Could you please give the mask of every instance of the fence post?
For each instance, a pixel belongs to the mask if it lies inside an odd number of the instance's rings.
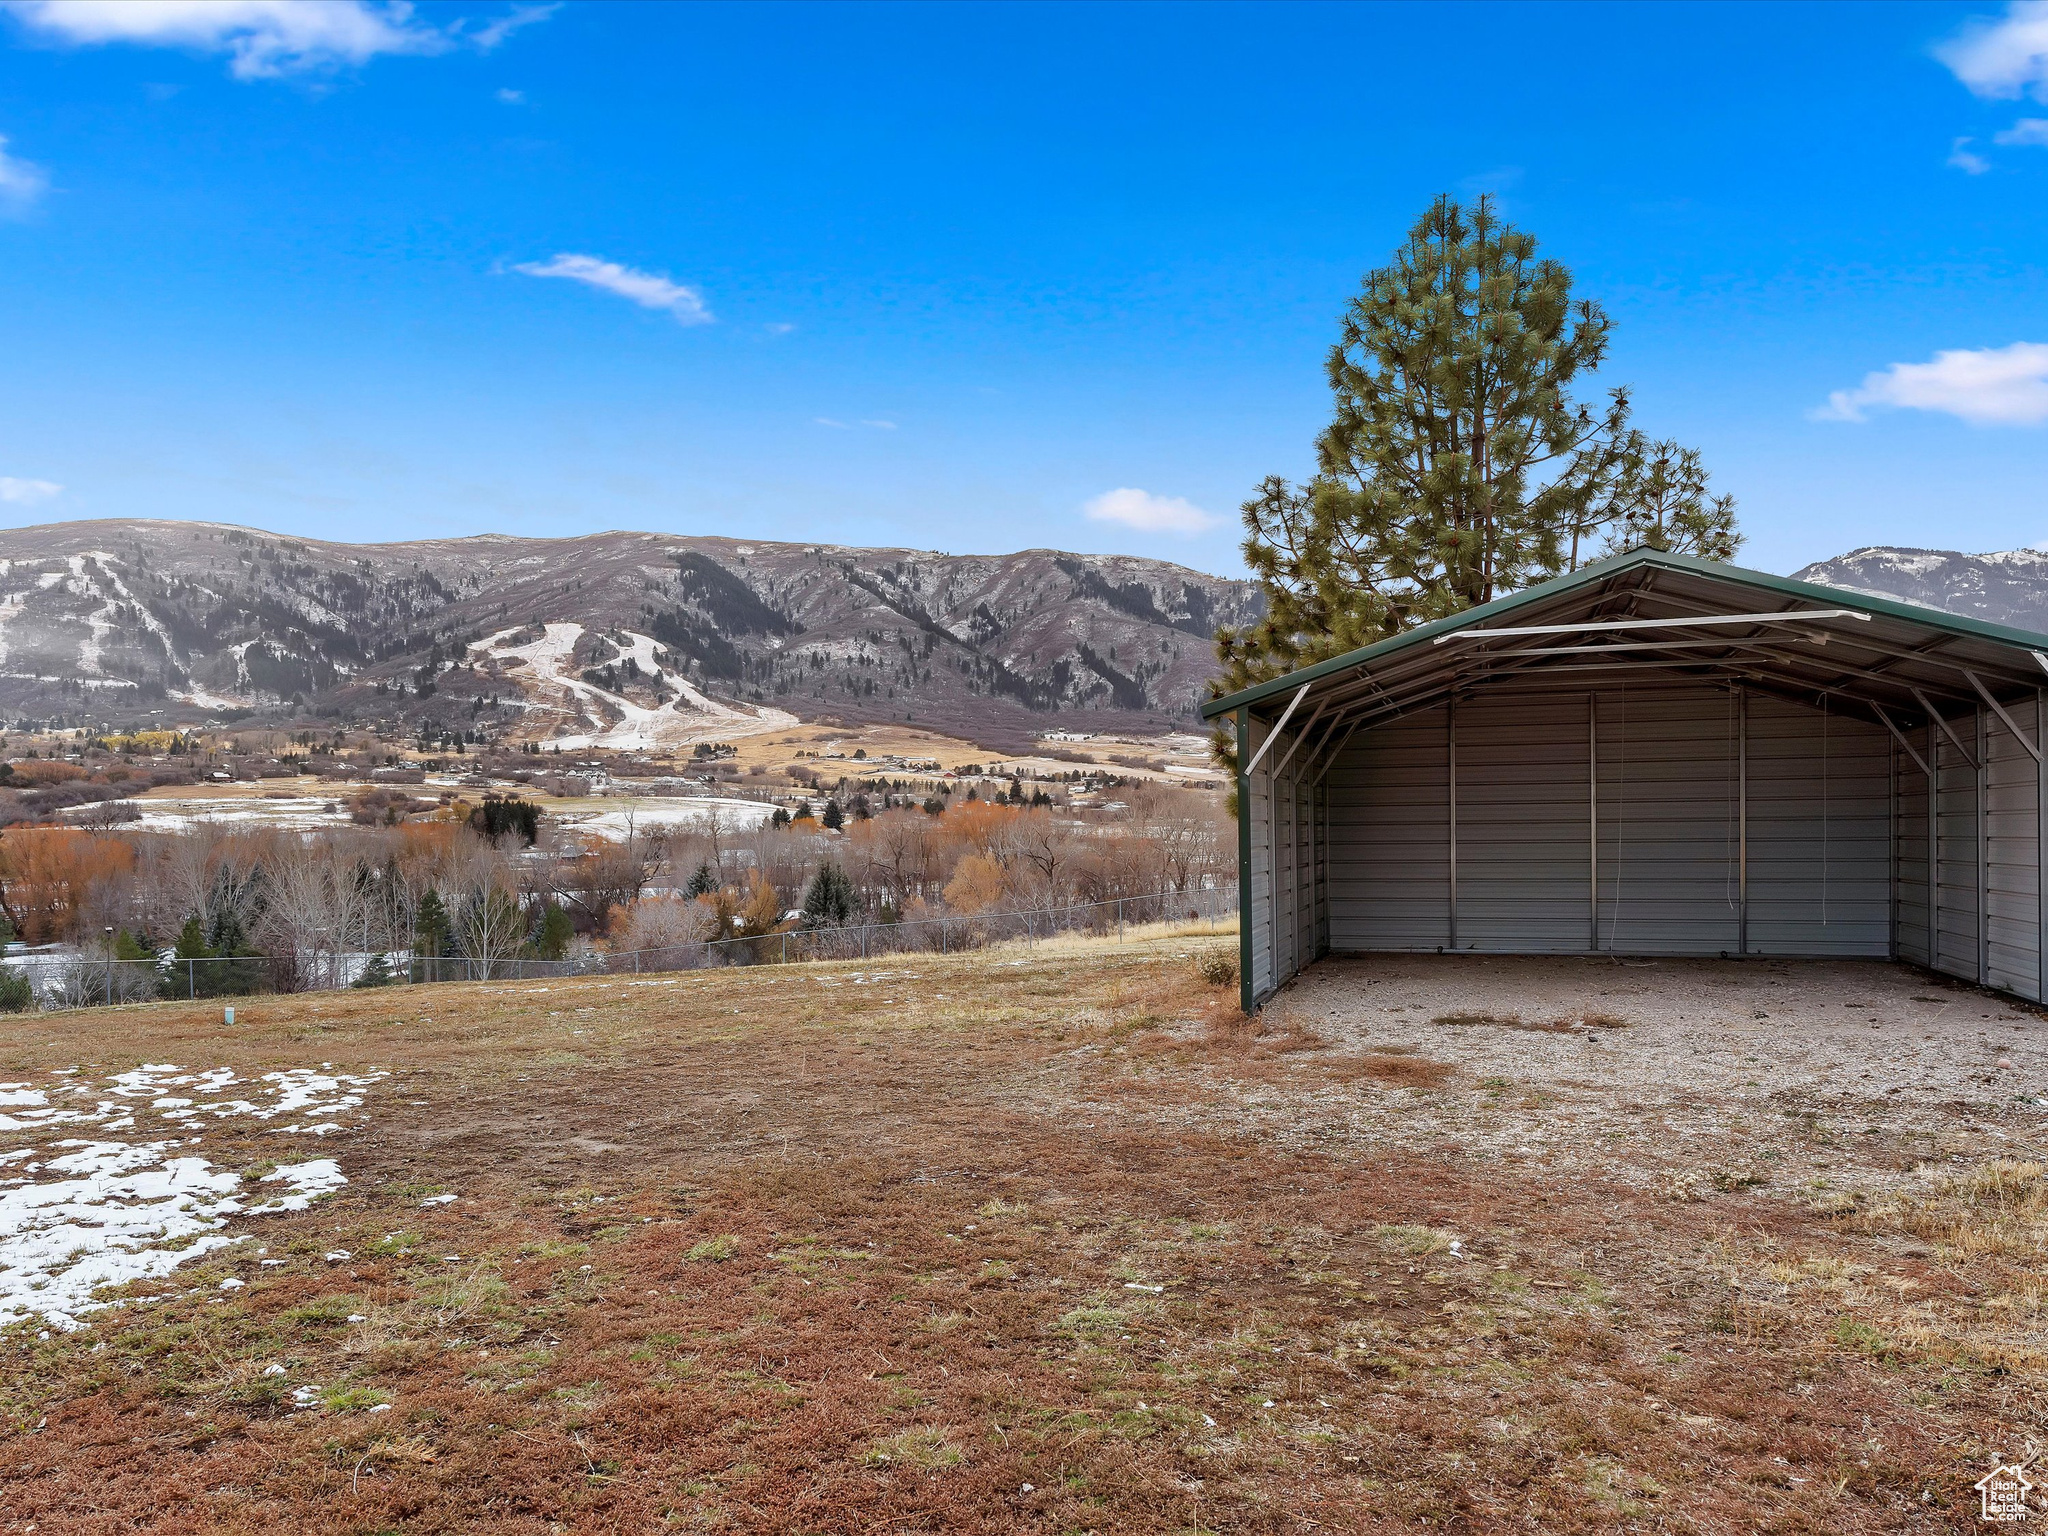
[[[1124,902],[1120,897],[1117,902],[1118,931],[1119,943],[1123,943],[1124,935]]]
[[[196,1000],[196,957],[188,957],[188,1000]]]
[[[785,930],[781,936],[780,947],[781,963],[787,964],[787,933]]]
[[[634,975],[640,974],[640,951],[636,949],[633,953],[634,963]]]

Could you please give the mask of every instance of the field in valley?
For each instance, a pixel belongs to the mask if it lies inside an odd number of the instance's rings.
[[[215,1005],[171,1004],[0,1022],[0,1339],[0,1530],[55,1532],[1142,1531],[1913,1531],[1978,1528],[1972,1484],[1998,1460],[2031,1454],[2042,1414],[2047,1052],[2037,1017],[1983,993],[1878,964],[1667,965],[1408,957],[1321,966],[1253,1024],[1197,968],[1235,939],[1188,932],[854,964],[241,999],[231,1029]],[[92,1307],[91,1280],[141,1270],[118,1306]]]

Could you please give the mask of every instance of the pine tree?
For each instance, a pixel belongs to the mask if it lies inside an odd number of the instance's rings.
[[[361,972],[350,985],[355,988],[364,989],[386,986],[392,984],[394,978],[386,955],[382,952],[373,952]]]
[[[209,996],[244,996],[258,991],[264,983],[264,957],[247,938],[238,915],[232,907],[222,907],[207,938],[213,959],[201,962],[196,968],[197,992]]]
[[[835,831],[839,830],[843,827],[845,819],[844,812],[836,799],[828,799],[821,815],[820,822],[825,829]]]
[[[535,948],[537,958],[547,961],[560,961],[567,957],[574,935],[574,928],[568,913],[557,903],[551,900],[545,906]]]
[[[1731,496],[1711,496],[1698,452],[1668,440],[1649,444],[1640,466],[1627,484],[1622,516],[1609,532],[1605,554],[1641,547],[1676,552],[1722,561],[1731,560],[1743,540],[1735,528],[1735,501]]]
[[[819,866],[807,889],[802,905],[805,920],[812,925],[843,924],[851,920],[858,908],[857,894],[849,877],[835,860],[827,860]]]
[[[696,898],[713,894],[720,888],[720,882],[717,873],[708,861],[701,861],[685,886],[686,897]]]
[[[449,950],[452,923],[444,903],[436,891],[430,887],[420,898],[414,912],[410,971],[411,979],[416,982],[440,979],[440,968],[434,963]]]
[[[415,954],[430,957],[437,957],[446,953],[451,927],[445,905],[436,891],[430,888],[422,896],[416,908],[413,949]]]
[[[1536,257],[1536,240],[1501,220],[1485,196],[1470,210],[1440,196],[1413,229],[1391,265],[1369,273],[1347,309],[1325,369],[1335,400],[1334,417],[1317,442],[1317,474],[1306,486],[1270,477],[1244,505],[1244,556],[1268,598],[1266,615],[1248,629],[1219,631],[1220,695],[1345,652],[1573,569],[1594,555],[1598,535],[1631,544],[1640,535],[1713,558],[1728,558],[1738,545],[1731,499],[1708,501],[1696,454],[1650,441],[1630,425],[1629,393],[1613,388],[1596,407],[1580,403],[1572,391],[1606,359],[1610,325],[1598,304],[1571,296],[1572,276],[1560,263]]]

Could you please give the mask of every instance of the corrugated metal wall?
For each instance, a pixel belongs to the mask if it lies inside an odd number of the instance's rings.
[[[1848,715],[1838,702],[1819,709],[1752,692],[1748,697],[1748,949],[1749,953],[1818,956],[1888,956],[1891,947],[1890,736],[1875,722]]]
[[[1893,820],[1895,886],[1894,891],[1894,941],[1897,958],[1924,965],[1931,963],[1929,920],[1933,909],[1929,887],[1930,802],[1928,781],[1919,763],[1895,742],[1892,754],[1896,795]],[[1915,748],[1922,760],[1928,760],[1932,742],[1915,739]]]
[[[1982,978],[1979,881],[1982,828],[1979,819],[1978,775],[1976,766],[1977,728],[1974,712],[1965,712],[1947,722],[1962,746],[1945,732],[1936,732],[1933,763],[1937,774],[1937,949],[1934,968],[1974,980]]]
[[[1989,985],[2032,995],[2039,978],[2040,913],[2037,899],[2040,847],[2040,778],[2033,755],[1998,717],[1987,710],[1979,712],[1985,743],[1985,818],[1986,980]],[[2019,714],[2021,729],[2028,728],[2031,709]]]
[[[2048,786],[2031,748],[2048,717],[2048,697],[2015,712],[2025,743],[1990,709],[1953,709],[1947,727],[1912,731],[1913,749],[1938,771],[1932,806],[1925,772],[1884,730],[1842,702],[1819,708],[1750,689],[1647,687],[1603,691],[1473,695],[1358,732],[1327,769],[1298,753],[1275,779],[1272,763],[1288,758],[1291,734],[1253,776],[1248,799],[1253,995],[1260,998],[1327,951],[1430,950],[1898,957],[1928,963],[1930,895],[1934,896],[1934,968],[2040,999],[2045,915],[2039,895]]]
[[[1597,950],[1622,953],[1715,954],[1738,951],[1741,926],[1739,741],[1742,728],[1741,698],[1726,688],[1654,689],[1606,690],[1598,696],[1600,908]]]
[[[1325,780],[1329,803],[1328,865],[1329,947],[1334,950],[1433,950],[1450,946],[1449,713],[1439,706],[1354,735]]]
[[[1272,890],[1274,881],[1274,802],[1270,767],[1256,767],[1241,788],[1239,813],[1248,829],[1247,872],[1242,881],[1241,921],[1250,925],[1250,965],[1246,967],[1252,997],[1263,998],[1285,979],[1288,973],[1275,974]],[[1240,743],[1242,749],[1256,754],[1271,731],[1255,718],[1250,722],[1248,739]]]
[[[1457,705],[1457,948],[1527,952],[1584,952],[1591,942],[1592,849],[1589,835],[1591,703],[1585,696],[1553,695],[1534,698],[1471,698]]]

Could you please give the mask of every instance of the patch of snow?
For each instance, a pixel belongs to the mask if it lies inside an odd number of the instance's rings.
[[[179,1141],[128,1143],[67,1139],[53,1144],[54,1157],[30,1151],[12,1153],[0,1160],[19,1167],[19,1176],[0,1179],[0,1325],[36,1316],[62,1331],[82,1327],[81,1315],[111,1304],[94,1298],[99,1289],[164,1276],[193,1259],[239,1240],[219,1232],[230,1217],[299,1210],[345,1182],[331,1159],[280,1168],[264,1181],[283,1181],[290,1193],[251,1208],[239,1199],[240,1175],[213,1168],[203,1157],[166,1155]],[[222,1288],[239,1288],[243,1282],[230,1279]]]
[[[628,645],[613,666],[629,657],[647,674],[678,690],[678,696],[653,709],[583,680],[574,670],[573,651],[586,630],[574,622],[549,622],[541,638],[518,646],[506,643],[519,627],[503,630],[471,645],[470,652],[498,662],[523,661],[531,672],[534,686],[583,718],[594,729],[551,738],[566,751],[600,748],[631,750],[688,745],[701,740],[752,735],[798,725],[795,715],[765,706],[732,705],[703,695],[681,674],[663,669],[656,660],[657,641],[632,631],[620,632]]]

